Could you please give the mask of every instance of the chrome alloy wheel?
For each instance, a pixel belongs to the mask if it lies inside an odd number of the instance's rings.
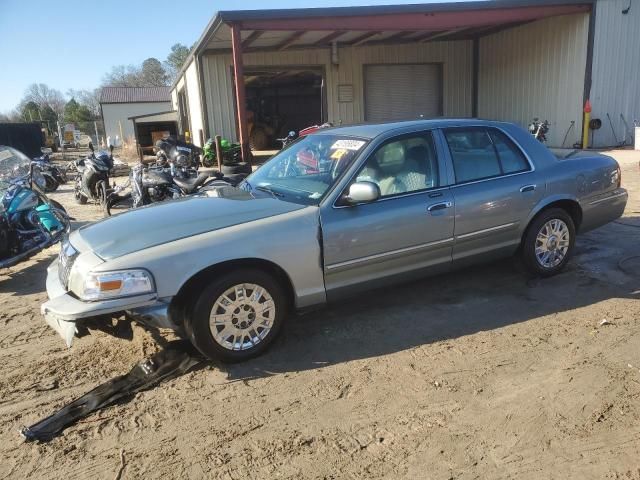
[[[566,223],[560,219],[554,218],[544,224],[538,233],[535,243],[535,253],[538,263],[545,268],[553,268],[560,264],[564,259],[568,251],[570,243],[570,231]]]
[[[263,340],[270,333],[275,317],[275,304],[269,292],[259,285],[248,283],[243,283],[231,287],[217,298],[210,313],[209,324],[212,336],[217,343],[228,350],[242,351],[252,348]]]

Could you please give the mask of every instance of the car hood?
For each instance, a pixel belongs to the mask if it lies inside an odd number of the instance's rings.
[[[265,218],[288,213],[304,208],[304,206],[271,198],[253,198],[246,191],[228,198],[197,196],[157,204],[129,211],[80,228],[77,232],[83,243],[102,259],[107,260],[179,239]]]

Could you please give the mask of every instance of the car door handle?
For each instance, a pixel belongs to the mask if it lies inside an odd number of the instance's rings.
[[[453,206],[453,203],[449,201],[445,202],[443,202],[434,204],[429,206],[427,209],[430,213],[431,212],[444,209],[449,208]]]
[[[534,184],[530,184],[532,185],[526,185],[520,188],[520,192],[523,193],[533,191],[536,189],[536,185]]]

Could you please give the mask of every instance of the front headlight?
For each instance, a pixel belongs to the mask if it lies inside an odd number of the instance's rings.
[[[124,270],[118,271],[97,273],[91,272],[84,278],[82,294],[81,292],[80,299],[90,301],[117,298],[145,294],[153,293],[155,290],[153,279],[151,274],[145,270]]]

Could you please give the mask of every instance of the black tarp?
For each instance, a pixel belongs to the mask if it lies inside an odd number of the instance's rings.
[[[44,145],[44,140],[40,125],[36,123],[0,123],[0,145],[10,146],[20,151],[31,158],[37,157],[41,155],[41,149]]]

